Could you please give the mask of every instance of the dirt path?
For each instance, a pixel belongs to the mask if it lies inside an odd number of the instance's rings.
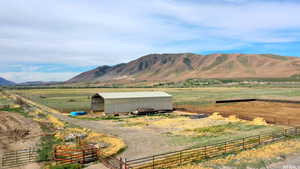
[[[274,169],[299,169],[300,167],[300,154],[296,154],[298,155],[294,155],[289,157],[285,160],[281,162],[275,163],[269,166],[269,168]]]
[[[66,122],[81,126],[82,127],[91,129],[95,131],[113,135],[119,137],[124,140],[127,146],[128,146],[126,150],[122,154],[118,155],[123,158],[133,159],[146,156],[150,156],[154,154],[162,153],[170,151],[180,150],[185,147],[181,146],[169,145],[169,138],[159,133],[152,130],[148,130],[144,129],[142,130],[135,128],[119,127],[115,125],[110,121],[99,121],[83,120],[71,118],[65,115],[59,114],[52,114],[62,120]]]

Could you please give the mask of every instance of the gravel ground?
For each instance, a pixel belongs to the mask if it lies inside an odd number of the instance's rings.
[[[150,156],[154,154],[164,153],[165,152],[179,150],[184,148],[190,145],[182,146],[169,145],[169,138],[163,135],[156,131],[144,129],[132,128],[120,127],[115,125],[114,122],[104,120],[100,121],[83,120],[71,118],[65,115],[59,114],[52,114],[62,120],[82,127],[92,129],[93,131],[100,132],[113,135],[118,137],[124,140],[128,148],[121,154],[118,156],[123,158],[132,159],[146,156]]]
[[[281,162],[275,163],[269,166],[269,168],[274,169],[300,169],[300,154],[297,154],[289,157],[285,160]]]

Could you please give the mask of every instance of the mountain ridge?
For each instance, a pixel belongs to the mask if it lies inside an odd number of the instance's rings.
[[[16,84],[16,83],[8,80],[4,78],[0,77],[0,86],[11,86]]]
[[[100,66],[94,69],[80,74],[67,81],[69,83],[90,82],[95,83],[100,82],[117,81],[122,82],[143,81],[176,81],[185,80],[191,78],[242,78],[259,77],[263,78],[268,77],[291,77],[300,74],[300,58],[294,57],[269,54],[241,54],[237,53],[231,54],[223,54],[219,53],[215,54],[203,55],[191,53],[176,53],[174,54],[149,54],[132,61],[112,66]]]

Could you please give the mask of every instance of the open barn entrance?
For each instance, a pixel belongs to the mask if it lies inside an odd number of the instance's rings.
[[[94,112],[103,112],[104,110],[104,98],[97,94],[93,96],[92,95],[91,106],[91,110]]]

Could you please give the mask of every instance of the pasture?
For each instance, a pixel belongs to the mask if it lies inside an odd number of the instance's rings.
[[[57,113],[56,117],[71,124],[75,124],[82,127],[110,135],[115,135],[122,139],[128,148],[118,156],[130,159],[189,148],[221,142],[234,139],[241,139],[245,137],[257,135],[265,133],[277,133],[284,130],[285,126],[266,124],[264,120],[256,117],[269,116],[280,118],[286,115],[295,119],[299,118],[297,111],[300,107],[295,104],[254,102],[244,103],[230,103],[217,105],[213,104],[215,100],[232,99],[255,98],[283,99],[290,100],[300,100],[300,89],[296,88],[223,88],[128,88],[116,89],[112,88],[60,89],[40,89],[18,90],[9,90],[12,92],[53,108],[65,113],[78,110],[84,110],[89,111],[90,105],[90,99],[92,95],[98,92],[114,92],[137,91],[164,91],[174,96],[173,97],[174,106],[193,108],[200,112],[210,114],[210,116],[201,118],[191,118],[196,114],[192,113],[178,111],[168,114],[161,114],[146,116],[124,116],[104,118],[97,114],[91,114],[83,117],[73,118]],[[253,118],[247,120],[241,120],[238,116],[249,115]],[[225,116],[212,112],[219,112]],[[236,117],[230,114],[238,114]]]
[[[115,92],[138,91],[163,91],[167,92],[173,96],[173,101],[174,105],[194,105],[199,106],[208,105],[216,100],[225,99],[252,98],[264,98],[281,99],[300,100],[300,88],[228,88],[212,87],[210,88],[96,88],[74,89],[37,89],[15,90],[11,90],[11,92],[19,94],[39,103],[44,104],[50,107],[57,109],[62,112],[67,112],[79,110],[83,110],[88,111],[90,108],[90,97],[94,94],[98,92]]]

